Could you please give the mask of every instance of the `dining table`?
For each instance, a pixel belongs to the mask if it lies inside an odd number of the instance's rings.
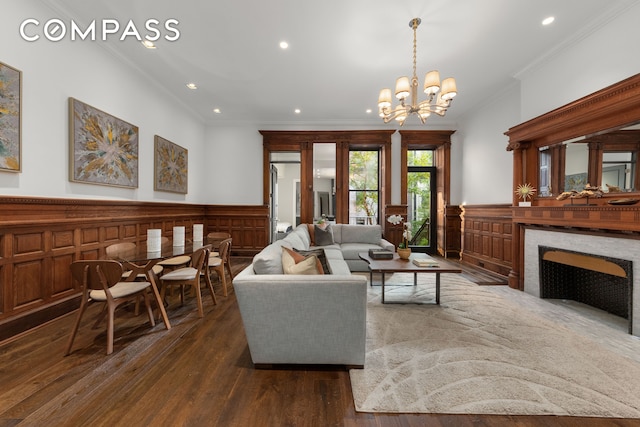
[[[190,256],[197,250],[203,247],[211,249],[215,242],[211,239],[205,238],[201,241],[193,241],[186,239],[183,245],[178,245],[174,246],[172,240],[167,240],[162,243],[159,251],[148,251],[146,242],[131,248],[111,253],[109,258],[121,262],[126,269],[132,271],[124,281],[134,281],[139,274],[144,274],[150,283],[161,317],[168,331],[171,327],[165,307],[159,291],[157,277],[152,269],[154,265],[161,261],[172,257],[184,255]]]

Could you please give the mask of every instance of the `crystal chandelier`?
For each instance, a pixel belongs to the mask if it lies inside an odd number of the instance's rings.
[[[414,114],[418,116],[423,125],[432,112],[443,117],[457,93],[455,78],[447,78],[440,82],[439,71],[431,71],[426,74],[424,84],[424,93],[427,94],[427,99],[418,103],[418,79],[416,75],[416,30],[421,22],[421,18],[413,18],[408,25],[413,29],[413,75],[410,81],[406,76],[398,78],[396,82],[395,96],[399,100],[399,104],[393,109],[391,89],[385,88],[380,91],[378,103],[380,117],[387,123],[394,119],[403,125],[408,116]],[[410,104],[407,103],[407,98],[411,95]]]

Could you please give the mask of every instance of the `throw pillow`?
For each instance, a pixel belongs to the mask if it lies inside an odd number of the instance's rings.
[[[326,246],[334,244],[333,234],[332,230],[331,225],[328,225],[323,229],[316,225],[314,227],[314,241],[317,246]]]
[[[315,255],[318,259],[320,263],[321,267],[324,274],[331,274],[331,270],[330,270],[325,252],[323,248],[314,249],[310,250],[299,250],[294,248],[294,250],[298,255],[303,257],[311,255]]]
[[[306,257],[296,253],[288,248],[284,247],[282,249],[282,261],[284,274],[302,274],[311,275],[322,274],[322,267],[318,259],[314,254]]]
[[[310,246],[315,246],[314,235],[314,224],[307,224],[307,227],[310,239]]]

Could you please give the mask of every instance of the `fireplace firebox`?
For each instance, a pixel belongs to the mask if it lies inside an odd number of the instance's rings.
[[[569,250],[538,245],[540,296],[542,298],[574,300],[597,308],[627,319],[629,323],[629,333],[632,333],[633,288],[632,267],[632,261],[605,256],[588,254]]]

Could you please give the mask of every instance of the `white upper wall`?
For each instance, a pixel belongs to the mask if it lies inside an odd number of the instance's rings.
[[[640,2],[635,2],[632,6],[610,20],[606,25],[598,28],[549,55],[534,66],[523,72],[518,76],[522,82],[522,95],[521,122],[526,121],[597,91],[640,72],[640,55],[638,55],[638,41],[640,37]]]
[[[206,126],[183,105],[178,105],[162,88],[151,83],[133,66],[124,63],[96,41],[26,42],[19,37],[18,26],[26,18],[33,17],[44,21],[60,15],[37,0],[23,0],[3,9],[0,28],[0,61],[23,71],[22,150],[22,173],[0,172],[0,194],[30,196],[172,201],[195,203],[260,205],[262,201],[262,137],[257,130],[332,129],[328,126],[272,126],[257,124],[229,124],[218,126]],[[518,75],[517,81],[484,107],[465,117],[452,137],[451,190],[450,204],[512,203],[512,154],[506,151],[507,139],[504,134],[509,128],[637,73],[640,69],[640,60],[635,44],[640,38],[640,4],[636,3],[623,13],[578,40],[564,46]],[[139,189],[130,189],[74,183],[69,181],[68,97],[76,98],[139,127]],[[189,150],[189,191],[187,195],[153,191],[153,140],[155,133]],[[397,133],[392,136],[392,204],[400,202],[400,138]],[[140,55],[150,54],[141,48]]]
[[[43,38],[35,42],[27,42],[19,36],[19,25],[25,18],[35,18],[43,22],[55,17],[65,19],[38,0],[12,2],[12,6],[3,8],[0,29],[0,61],[22,71],[22,173],[0,172],[0,194],[9,195],[56,197],[170,201],[196,203],[208,202],[208,189],[201,179],[205,174],[205,160],[203,156],[204,125],[183,106],[177,104],[159,87],[148,82],[141,73],[100,46],[100,41],[68,41],[52,42]],[[139,127],[139,188],[131,189],[69,182],[69,97],[72,97]],[[186,195],[154,191],[154,137],[157,134],[189,150],[189,170],[188,191]],[[148,54],[141,46],[141,55]]]
[[[511,127],[552,110],[636,74],[640,71],[640,55],[637,55],[637,42],[640,38],[640,3],[636,2],[633,6],[611,19],[605,26],[594,28],[587,34],[560,47],[517,76],[520,82],[510,89],[496,97],[492,102],[464,118],[457,134],[462,146],[462,204],[511,203],[513,184],[512,153],[505,151],[509,139],[503,134]],[[452,169],[453,176],[457,170]]]

